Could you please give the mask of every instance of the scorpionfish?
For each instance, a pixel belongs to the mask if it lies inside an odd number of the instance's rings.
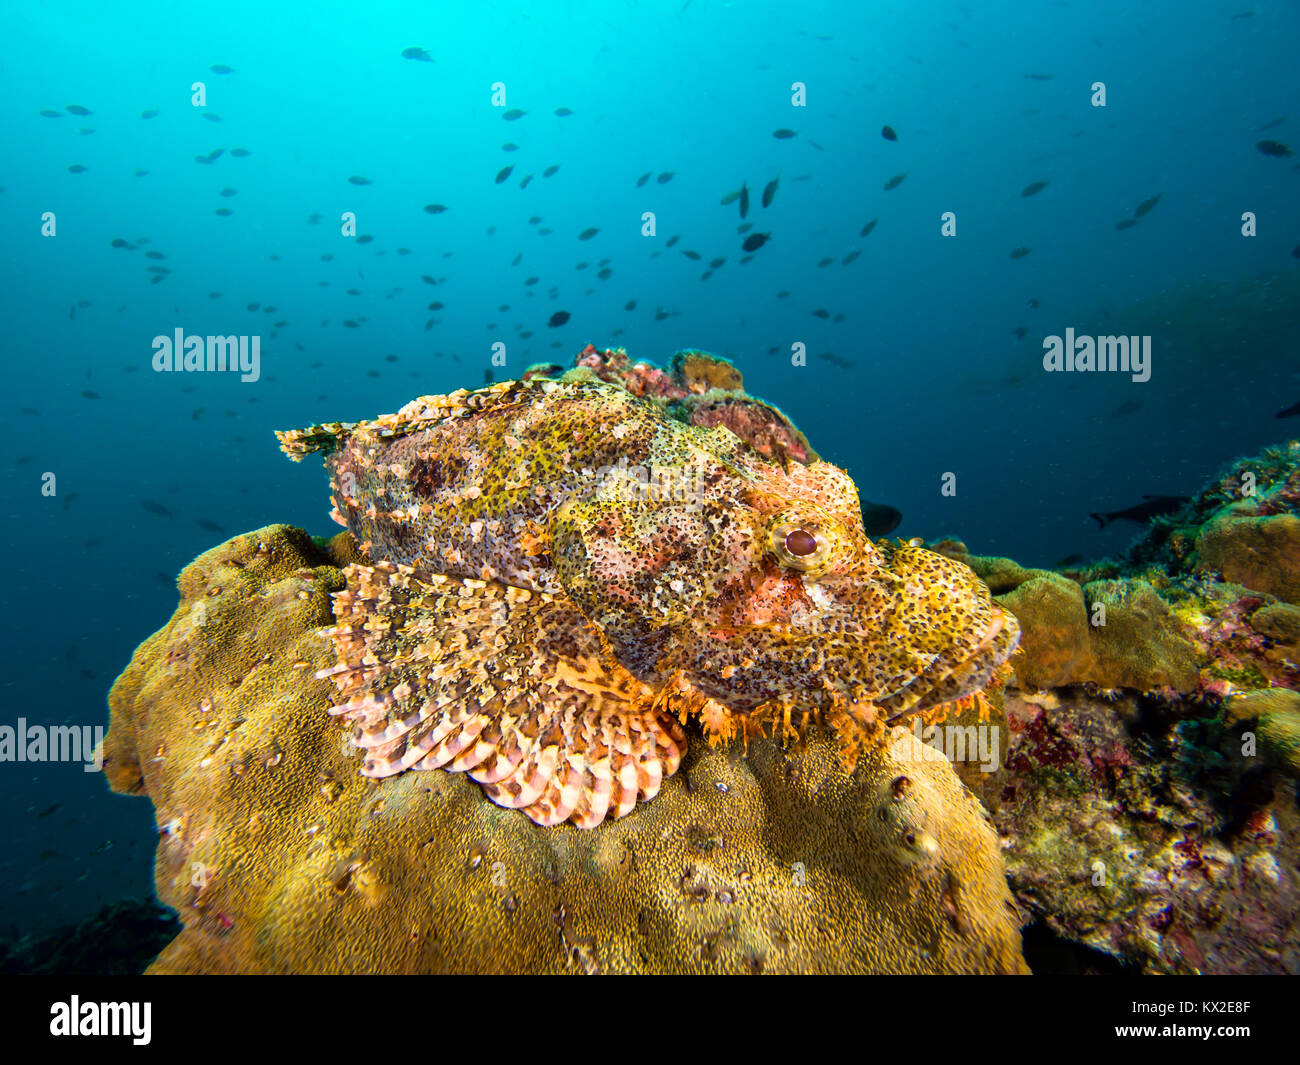
[[[336,666],[325,671],[340,692],[330,712],[347,719],[367,777],[438,768],[469,773],[494,803],[523,810],[537,824],[593,827],[654,797],[682,759],[692,718],[712,743],[763,733],[795,738],[810,721],[831,727],[841,739],[849,770],[857,753],[902,716],[967,696],[986,686],[1019,642],[1019,627],[968,567],[911,543],[872,541],[864,532],[857,489],[845,471],[817,458],[793,462],[720,423],[695,425],[663,403],[581,370],[415,399],[395,415],[279,433],[283,449],[294,459],[325,452],[337,521],[349,528],[371,564],[348,566],[345,589],[334,595]]]

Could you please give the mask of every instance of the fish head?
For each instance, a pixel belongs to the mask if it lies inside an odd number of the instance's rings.
[[[557,512],[552,534],[557,573],[570,596],[605,635],[615,656],[642,679],[676,677],[733,713],[746,714],[777,703],[795,715],[824,715],[844,706],[871,706],[887,720],[964,696],[984,687],[1019,642],[1019,625],[967,566],[914,545],[871,540],[864,530],[858,494],[849,474],[827,462],[781,463],[753,455],[713,453],[703,446],[700,461],[676,468],[683,481],[661,497],[621,498],[598,494],[567,503]]]

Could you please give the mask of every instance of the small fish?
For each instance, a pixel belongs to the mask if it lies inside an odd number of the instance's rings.
[[[883,138],[889,141],[897,141],[898,137],[896,132],[890,125],[884,125],[881,130],[881,134]]]
[[[817,263],[818,268],[824,268],[830,266],[834,261],[833,257],[825,257]]]
[[[1148,213],[1156,206],[1162,196],[1158,194],[1145,200],[1134,210],[1134,217],[1140,217]]]
[[[771,180],[765,187],[761,199],[761,204],[763,208],[767,208],[773,200],[779,184],[779,178]]]
[[[512,165],[505,167],[499,171],[495,178],[495,183],[500,184],[504,182],[509,178],[513,171],[514,167]]]
[[[401,54],[401,57],[416,61],[427,62],[434,62],[432,56],[423,48],[414,46],[404,49]]]
[[[907,176],[907,171],[889,179],[884,186],[884,191],[889,191],[899,186]]]
[[[861,228],[859,235],[861,237],[866,237],[871,233],[878,223],[878,219],[872,219]]]
[[[1289,157],[1293,154],[1290,148],[1285,144],[1275,140],[1268,139],[1258,142],[1256,146],[1259,151],[1264,154],[1275,157]]]
[[[1278,127],[1286,121],[1287,116],[1280,116],[1272,120],[1258,128],[1257,132],[1263,132]]]
[[[1047,187],[1049,183],[1048,181],[1034,181],[1022,189],[1021,196],[1025,198],[1032,197]]]
[[[1018,339],[1022,339],[1028,334],[1028,328],[1023,326],[1018,326],[1013,331],[1014,336]]]
[[[432,285],[438,285],[438,280],[429,275],[425,274],[421,275],[421,279],[426,283]]]
[[[611,277],[613,272],[611,268],[607,267],[598,271],[597,276],[599,280],[607,280]]]
[[[1137,224],[1137,219],[1127,218],[1116,222],[1114,228],[1118,230],[1125,230],[1134,226]]]
[[[63,113],[54,110],[46,109],[39,112],[41,116],[49,118],[60,118],[64,117]]]
[[[197,520],[198,526],[206,531],[217,533],[224,533],[225,529],[217,523],[209,519],[203,518]]]
[[[219,192],[222,197],[227,198],[237,195],[238,190],[234,188],[228,187],[223,189]]]
[[[71,114],[81,116],[87,116],[93,113],[88,109],[79,105],[67,105],[66,110]]]
[[[569,108],[565,107],[560,107],[554,110],[554,114],[558,117],[569,117],[575,113]]]
[[[62,805],[60,802],[55,802],[41,811],[37,816],[37,820],[42,820],[47,818],[57,811]]]
[[[96,392],[88,390],[84,390],[79,394],[84,398],[90,400],[98,400],[102,398],[100,394]]]
[[[739,210],[742,220],[746,218],[749,207],[749,196],[747,184],[742,184],[739,199]]]
[[[599,233],[599,229],[596,227],[591,227],[582,231],[579,235],[578,239],[582,241],[589,240]]]
[[[1300,259],[1300,243],[1294,247],[1291,254],[1293,258]]]
[[[737,233],[742,235],[750,231],[753,227],[754,223],[745,222],[737,227]]]
[[[639,177],[636,183],[637,188],[644,186],[652,174],[648,172]]]
[[[761,233],[754,233],[746,237],[742,245],[742,249],[747,252],[752,252],[762,247],[770,238],[770,233],[765,234]]]
[[[726,263],[725,257],[719,257],[711,260],[709,266],[710,264],[710,269],[716,270]]]
[[[166,258],[165,254],[159,251],[151,249],[145,252],[145,256],[153,260],[161,260]]]
[[[150,109],[142,112],[140,116],[143,119],[148,120],[157,117],[161,113],[156,109]]]
[[[1040,307],[1040,301],[1036,298],[1029,298],[1028,303],[1028,307],[1036,309]]]
[[[888,505],[863,500],[861,506],[864,528],[868,537],[877,538],[885,536],[894,531],[902,521],[903,514],[897,509]]]
[[[1019,259],[1025,257],[1031,252],[1031,248],[1022,246],[1016,248],[1011,251],[1010,256],[1013,259]]]
[[[828,320],[830,316],[830,312],[826,309],[822,308],[817,308],[812,313],[813,316],[820,318],[824,320]]]
[[[554,175],[560,168],[560,164],[554,164],[549,166],[542,172],[542,177],[547,178]]]
[[[494,379],[494,374],[491,368],[484,369],[484,382],[487,384],[491,384]]]
[[[1116,512],[1090,514],[1103,529],[1111,522],[1122,519],[1138,523],[1143,523],[1156,517],[1169,515],[1179,510],[1191,498],[1184,496],[1150,495],[1143,494],[1144,502]]]
[[[685,250],[682,254],[689,259],[693,261],[698,261],[702,258],[699,252],[692,250]]]
[[[173,517],[173,512],[162,504],[152,499],[141,499],[139,502],[141,509],[153,514],[160,516]]]
[[[211,72],[221,75],[228,75],[234,73],[233,68],[225,64],[215,64],[210,67]]]
[[[1279,418],[1293,417],[1300,416],[1300,402],[1298,402],[1278,412],[1275,416]]]
[[[569,311],[560,310],[555,312],[548,321],[548,328],[556,328],[563,325],[569,321],[571,316]]]
[[[502,116],[505,121],[515,121],[523,117],[526,113],[523,109],[513,108],[504,112]]]
[[[426,213],[435,214],[439,214],[444,212],[448,209],[445,205],[439,204],[426,204],[423,209]]]
[[[1060,568],[1076,566],[1085,561],[1085,556],[1081,554],[1076,553],[1068,555],[1055,563],[1055,568]]]
[[[630,300],[625,304],[624,309],[627,312],[635,311],[637,304],[636,300]]]
[[[222,117],[213,112],[203,111],[202,116],[204,119],[215,122],[222,122]]]
[[[234,148],[229,152],[233,157],[244,158],[249,156],[252,154],[250,150],[242,148]]]
[[[373,183],[371,180],[363,176],[357,175],[353,175],[348,178],[349,183],[359,186],[369,185]]]
[[[720,201],[720,205],[725,206],[729,205],[739,199],[742,193],[742,189],[736,189],[724,195]]]
[[[797,136],[797,132],[786,128],[782,128],[774,131],[772,136],[777,139],[789,139]]]
[[[518,145],[512,142],[508,142],[502,145],[502,150],[508,152],[518,151],[519,147]]]
[[[72,164],[67,168],[70,173],[77,174],[86,172],[87,168],[80,164]]]
[[[662,185],[670,182],[674,175],[673,171],[669,171],[665,172],[661,172],[656,179],[657,183]]]
[[[665,248],[671,248],[677,243],[680,238],[680,234],[675,234],[667,240],[665,244]]]
[[[116,238],[111,241],[111,247],[134,251],[136,246],[131,244],[122,238]]]

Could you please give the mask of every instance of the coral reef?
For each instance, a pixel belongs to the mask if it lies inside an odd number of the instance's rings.
[[[427,612],[532,617],[545,596],[572,597],[602,633],[561,625],[571,676],[607,691],[634,691],[597,649],[602,639],[621,640],[621,605],[588,576],[564,584],[553,574],[565,540],[533,530],[510,562],[527,595],[485,593],[494,575],[416,573],[393,564],[392,553],[425,549],[392,515],[408,503],[366,451],[385,454],[442,415],[424,399],[395,418],[288,433],[290,448],[332,450],[336,504],[354,532],[323,541],[282,525],[234,539],[199,558],[180,576],[181,603],[170,624],[141,646],[113,690],[104,768],[115,790],[150,796],[161,828],[155,876],[160,897],[179,912],[185,929],[154,963],[154,971],[257,972],[1023,972],[1022,925],[1064,966],[1159,973],[1300,973],[1300,599],[1300,448],[1293,442],[1232,463],[1176,514],[1154,520],[1124,555],[1052,571],[973,553],[960,541],[872,546],[888,576],[991,601],[1023,632],[1019,651],[1000,667],[983,661],[974,678],[872,720],[874,742],[845,745],[830,715],[764,715],[754,730],[720,684],[663,688],[679,701],[634,732],[654,742],[624,744],[628,788],[605,796],[624,814],[629,794],[659,796],[624,817],[542,827],[490,802],[463,772],[360,776],[355,744],[388,759],[386,698],[410,672],[371,687],[390,659],[418,662],[461,646],[427,619]],[[785,494],[820,467],[806,440],[778,409],[746,395],[735,367],[698,352],[681,352],[665,371],[615,350],[585,349],[575,368],[535,367],[525,381],[642,407],[623,435],[679,433],[716,459],[720,441],[740,437]],[[343,715],[359,719],[352,740],[326,712],[341,700],[317,673],[343,677]],[[517,648],[547,644],[529,628],[494,645],[509,673]],[[616,521],[611,546],[643,543]],[[783,527],[786,548],[822,547]],[[452,546],[481,564],[475,539]],[[484,391],[517,403],[513,383]],[[936,583],[934,557],[956,567]],[[917,652],[916,627],[897,637]],[[335,651],[319,633],[333,621]]]
[[[185,929],[151,967],[157,972],[1020,972],[1025,968],[996,838],[985,813],[947,764],[899,728],[888,745],[864,753],[853,775],[845,774],[829,737],[816,727],[796,749],[755,737],[747,749],[692,744],[681,771],[634,815],[585,832],[570,826],[544,828],[493,804],[463,774],[408,773],[382,780],[362,777],[338,721],[327,714],[331,685],[312,674],[333,661],[329,643],[319,637],[350,553],[345,540],[314,541],[298,529],[278,525],[234,539],[196,559],[180,576],[181,602],[170,622],[140,647],[110,694],[111,726],[104,745],[104,770],[114,790],[150,796],[160,830],[155,873],[158,896],[179,912]]]
[[[993,773],[958,766],[963,779],[992,811],[1004,845],[1010,882],[1024,911],[1058,936],[1104,952],[1139,971],[1173,973],[1300,972],[1300,826],[1295,781],[1300,769],[1300,611],[1292,602],[1300,548],[1292,539],[1300,493],[1300,452],[1293,443],[1235,462],[1174,517],[1156,520],[1125,556],[1059,572],[1023,568],[1009,559],[973,557],[960,541],[943,541],[934,548],[969,564],[1020,622],[1024,635],[994,727],[1008,729]]]

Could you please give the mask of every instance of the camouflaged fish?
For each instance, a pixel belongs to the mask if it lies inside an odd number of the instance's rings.
[[[696,718],[711,742],[766,732],[789,738],[813,720],[835,728],[849,754],[882,736],[890,720],[962,697],[985,686],[1019,641],[1018,625],[966,566],[910,544],[873,542],[864,534],[856,488],[846,472],[815,457],[800,463],[740,437],[717,419],[718,401],[693,408],[714,413],[711,425],[690,424],[689,414],[580,370],[414,400],[393,416],[277,434],[290,457],[326,452],[336,518],[352,532],[373,565],[347,567],[347,588],[335,595],[337,665],[327,672],[341,693],[331,712],[351,721],[367,777],[438,768],[468,772],[494,803],[522,810],[538,824],[592,827],[654,797],[684,755],[686,720]]]

